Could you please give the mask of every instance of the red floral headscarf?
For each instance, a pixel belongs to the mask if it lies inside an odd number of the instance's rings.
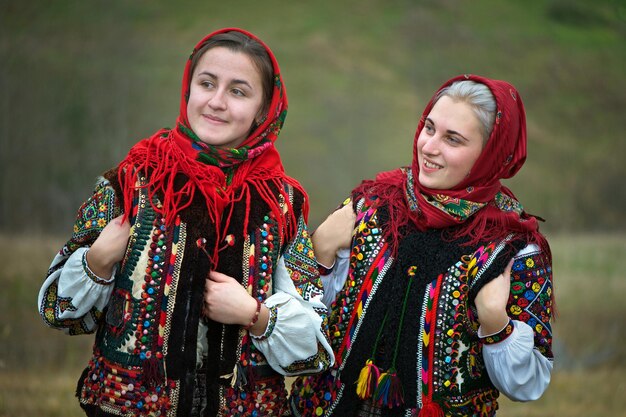
[[[203,195],[212,223],[220,225],[226,205],[234,201],[244,201],[247,205],[244,231],[246,230],[250,208],[250,188],[255,189],[267,203],[278,220],[280,229],[288,235],[293,235],[296,222],[286,220],[275,190],[284,193],[283,182],[291,184],[306,196],[305,192],[297,181],[286,175],[279,155],[274,145],[285,119],[287,111],[287,98],[279,67],[274,55],[267,45],[249,32],[236,28],[224,28],[208,35],[196,45],[186,64],[183,77],[179,114],[175,129],[163,129],[136,144],[119,166],[119,177],[124,194],[125,214],[131,216],[133,196],[138,186],[136,177],[138,173],[146,176],[146,182],[140,187],[145,187],[156,211],[162,215],[168,224],[172,223],[181,210],[189,206],[198,191]],[[234,149],[219,148],[203,143],[191,129],[187,116],[187,103],[189,95],[193,57],[208,40],[216,35],[231,31],[240,32],[262,45],[270,57],[273,68],[273,90],[268,110],[261,124],[253,130],[243,143]],[[184,185],[175,185],[174,179],[178,173],[188,178]],[[303,215],[308,216],[308,198],[304,198]],[[222,240],[223,231],[218,226],[216,243]],[[217,263],[217,248],[213,248],[213,261]],[[159,197],[160,206],[154,205],[154,197]],[[290,206],[286,216],[294,216]],[[223,229],[227,230],[229,218],[227,218]]]
[[[365,181],[353,191],[357,194],[376,195],[381,203],[388,207],[390,216],[387,233],[394,247],[401,236],[402,227],[412,222],[420,231],[432,228],[441,229],[461,225],[452,232],[451,238],[469,237],[468,246],[482,241],[500,240],[512,233],[523,234],[529,242],[535,242],[546,248],[545,238],[538,232],[538,220],[524,211],[512,192],[500,183],[501,179],[510,178],[518,172],[526,158],[527,145],[525,111],[522,100],[515,88],[507,82],[474,75],[462,75],[448,80],[437,91],[426,107],[418,125],[414,140],[413,162],[410,169],[404,168],[378,174],[374,181]],[[417,140],[434,105],[439,92],[455,82],[469,80],[486,85],[492,93],[496,102],[496,116],[492,132],[484,149],[467,177],[452,189],[436,190],[423,187],[417,179],[420,171],[417,155]]]

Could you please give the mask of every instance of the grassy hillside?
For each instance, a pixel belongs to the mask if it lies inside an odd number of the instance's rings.
[[[133,142],[175,122],[182,67],[194,43],[207,33],[223,26],[241,26],[256,33],[274,49],[282,68],[290,101],[289,116],[278,143],[288,172],[302,181],[311,196],[313,226],[361,179],[409,162],[413,135],[421,110],[434,90],[450,76],[470,72],[508,80],[518,87],[527,106],[529,133],[529,156],[526,166],[511,185],[530,211],[549,219],[546,230],[625,230],[620,210],[626,203],[626,187],[622,186],[626,142],[621,139],[626,100],[625,65],[626,6],[617,0],[527,0],[466,2],[459,0],[362,0],[299,2],[241,0],[236,2],[140,0],[84,1],[2,0],[0,8],[0,230],[65,232],[77,206],[89,193],[96,175],[119,161]]]

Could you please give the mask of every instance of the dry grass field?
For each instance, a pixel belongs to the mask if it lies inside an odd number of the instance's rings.
[[[516,403],[502,399],[498,415],[506,417],[553,417],[626,416],[626,381],[626,350],[622,336],[626,330],[626,280],[620,272],[621,260],[626,259],[626,235],[570,235],[566,236],[549,236],[553,248],[555,280],[559,316],[554,324],[556,365],[551,386],[541,399],[533,403]],[[69,337],[43,326],[36,311],[37,292],[53,253],[62,245],[62,239],[6,236],[0,236],[0,251],[5,254],[5,261],[0,271],[0,318],[0,417],[71,417],[82,415],[73,395],[76,377],[87,360],[91,337]]]

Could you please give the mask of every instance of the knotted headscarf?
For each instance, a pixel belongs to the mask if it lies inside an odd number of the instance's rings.
[[[513,232],[524,235],[529,242],[537,243],[547,249],[545,240],[538,230],[537,218],[526,213],[511,191],[499,181],[514,176],[522,166],[526,158],[527,142],[525,112],[522,100],[516,89],[510,83],[474,75],[461,75],[448,80],[437,91],[426,107],[420,119],[414,139],[413,160],[410,169],[398,169],[378,174],[375,180],[365,181],[354,190],[355,194],[376,195],[389,210],[389,222],[386,232],[394,247],[402,236],[402,228],[411,223],[420,230],[433,229],[443,229],[453,226],[461,226],[455,229],[450,238],[468,237],[467,245],[473,245],[481,241],[501,240]],[[420,184],[417,140],[441,90],[458,81],[469,80],[486,85],[494,96],[496,103],[496,112],[494,126],[486,145],[466,178],[452,188],[444,190],[430,189]]]
[[[155,210],[164,217],[167,224],[172,224],[179,213],[191,204],[197,193],[202,193],[210,219],[216,225],[217,235],[216,242],[221,242],[230,220],[230,213],[223,213],[230,202],[241,201],[247,203],[243,228],[246,232],[250,210],[250,188],[255,189],[270,208],[279,223],[279,228],[287,238],[295,233],[296,219],[287,220],[286,216],[295,216],[290,206],[285,215],[280,206],[280,199],[275,190],[284,193],[283,183],[290,184],[306,195],[299,183],[286,175],[279,155],[274,145],[285,119],[287,111],[287,96],[278,64],[272,51],[260,39],[248,32],[238,28],[225,28],[209,34],[195,46],[186,64],[183,77],[179,113],[175,128],[161,130],[136,144],[119,166],[119,177],[124,196],[125,214],[131,216],[133,197],[137,187],[145,187]],[[232,31],[239,32],[256,41],[265,48],[273,67],[273,89],[268,110],[262,121],[237,148],[227,149],[208,145],[202,142],[191,129],[187,114],[187,106],[192,76],[192,60],[204,44],[213,36]],[[187,180],[182,186],[175,183],[175,177],[181,173]],[[217,264],[217,243],[216,247],[207,249],[212,251],[212,261]],[[303,215],[308,216],[308,198],[304,198]],[[137,184],[137,174],[147,176],[144,184]],[[289,205],[289,198],[284,198],[285,204]]]

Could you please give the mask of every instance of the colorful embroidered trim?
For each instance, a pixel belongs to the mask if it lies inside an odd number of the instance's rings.
[[[271,335],[276,324],[277,318],[277,306],[269,307],[269,318],[267,328],[263,334],[259,335],[250,334],[251,337],[258,341],[262,341],[267,339]]]
[[[94,282],[101,285],[106,285],[104,286],[110,285],[114,283],[113,277],[106,279],[100,277],[95,274],[89,267],[87,262],[86,257],[88,250],[83,252],[82,261],[83,268],[87,276]]]
[[[512,322],[509,318],[509,321],[505,327],[500,331],[498,333],[481,338],[484,344],[489,345],[496,344],[503,341],[509,337],[512,334],[514,327]]]

